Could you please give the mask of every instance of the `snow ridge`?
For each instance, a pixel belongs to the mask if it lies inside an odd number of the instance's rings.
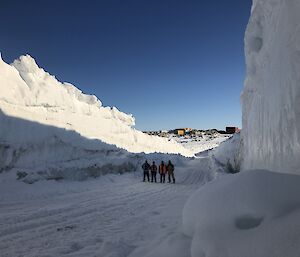
[[[74,154],[74,147],[80,151],[106,151],[111,150],[115,151],[123,149],[131,153],[161,153],[180,154],[184,156],[193,156],[193,154],[175,141],[147,135],[133,128],[136,122],[132,115],[126,114],[113,107],[104,107],[99,99],[93,95],[87,95],[70,83],[62,83],[39,66],[31,56],[27,55],[21,57],[10,65],[0,59],[0,150],[4,151],[2,156],[11,156],[2,163],[10,163],[11,157],[17,153],[25,153],[29,149],[35,148],[35,156],[23,158],[22,165],[25,166],[33,163],[31,158],[36,158],[34,162],[39,161],[38,149],[43,149],[44,156],[41,160],[51,159],[52,167],[56,159],[60,162],[68,162],[74,158],[79,159],[84,155]],[[61,152],[53,147],[53,138],[58,142],[62,141],[65,147],[71,147],[61,157],[51,151]],[[21,159],[22,155],[18,154]]]
[[[87,138],[98,139],[106,143],[115,145],[131,152],[147,152],[176,153],[188,156],[192,156],[189,152],[177,143],[160,138],[146,135],[143,133],[134,129],[135,121],[134,117],[119,111],[116,107],[103,107],[101,102],[96,96],[85,94],[73,85],[69,83],[61,83],[53,76],[39,67],[30,55],[22,56],[11,65],[6,64],[2,60],[0,63],[0,71],[1,75],[0,84],[1,89],[0,96],[0,100],[11,106],[1,104],[0,107],[6,114],[39,122],[46,125],[52,125],[64,128],[71,128]],[[16,107],[20,108],[11,113],[10,107]],[[28,112],[27,115],[22,112]]]

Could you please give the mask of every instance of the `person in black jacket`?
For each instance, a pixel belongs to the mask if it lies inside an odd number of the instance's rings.
[[[147,176],[148,182],[150,182],[149,173],[149,172],[151,168],[147,161],[147,159],[144,164],[142,166],[143,172],[144,170],[143,182],[145,182]]]
[[[151,182],[155,181],[156,184],[157,181],[156,177],[157,171],[157,167],[154,161],[153,160],[153,164],[151,166]]]
[[[173,181],[174,184],[175,182],[174,169],[175,169],[173,164],[172,164],[170,160],[169,161],[167,167],[168,178],[168,182],[171,183],[171,177]]]

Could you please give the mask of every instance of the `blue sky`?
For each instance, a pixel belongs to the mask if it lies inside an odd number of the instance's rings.
[[[228,125],[241,126],[240,94],[243,87],[245,72],[243,44],[244,33],[250,13],[251,0],[208,1],[194,0],[109,0],[72,1],[68,0],[54,1],[45,0],[41,1],[0,0],[1,18],[0,50],[5,61],[10,62],[21,55],[27,53],[34,57],[39,65],[62,81],[71,82],[86,93],[95,94],[105,105],[114,106],[125,112],[134,114],[136,121],[136,128],[144,130],[168,129],[177,127],[214,128],[222,129]]]

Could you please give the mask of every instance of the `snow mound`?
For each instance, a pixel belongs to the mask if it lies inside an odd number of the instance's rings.
[[[300,26],[300,2],[295,0],[254,0],[251,17],[245,35],[245,50],[247,69],[247,75],[241,99],[243,108],[243,124],[244,158],[243,169],[265,169],[290,173],[299,173],[300,159],[300,109],[299,105],[300,97]]]
[[[32,57],[25,55],[14,61],[12,65],[8,65],[0,57],[0,144],[1,158],[0,170],[11,169],[16,167],[36,170],[47,169],[67,168],[78,167],[79,164],[88,167],[91,163],[100,162],[106,164],[108,160],[105,156],[110,152],[117,152],[121,155],[128,156],[127,152],[134,153],[157,153],[180,154],[184,156],[192,156],[191,152],[174,141],[147,135],[133,128],[135,121],[133,116],[120,112],[117,108],[103,107],[101,101],[93,95],[87,95],[69,83],[61,83],[56,78],[40,68]]]
[[[190,250],[192,257],[254,257],[280,257],[285,256],[292,257],[296,257],[300,256],[300,228],[299,224],[300,212],[300,176],[285,174],[280,174],[263,170],[252,170],[233,175],[223,177],[205,185],[194,194],[191,197],[186,204],[183,213],[183,228],[184,234],[192,239]]]

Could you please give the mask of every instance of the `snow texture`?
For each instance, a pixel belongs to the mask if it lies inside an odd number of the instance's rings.
[[[220,146],[209,152],[210,159],[212,163],[212,171],[216,172],[217,173],[235,173],[239,172],[241,168],[242,158],[242,151],[243,147],[241,139],[240,133],[236,134],[234,134],[231,138],[220,144]]]
[[[192,138],[185,138],[179,137],[181,138],[174,137],[176,138],[173,137],[174,140],[179,143],[184,147],[189,150],[196,155],[196,154],[201,153],[205,151],[211,150],[217,147],[223,142],[227,140],[227,139],[232,136],[228,135],[217,134],[213,135],[204,135],[200,137]]]
[[[100,101],[94,96],[85,94],[69,83],[62,83],[39,67],[31,56],[22,56],[11,65],[6,64],[0,57],[0,171],[6,170],[17,169],[22,172],[29,171],[55,173],[64,169],[64,177],[71,169],[74,175],[76,170],[91,169],[97,169],[97,174],[101,174],[103,169],[107,170],[107,165],[112,163],[118,167],[110,167],[114,170],[126,170],[131,169],[134,162],[130,162],[134,155],[128,153],[161,153],[180,154],[184,156],[194,156],[191,152],[174,141],[169,141],[163,138],[147,135],[133,128],[135,121],[132,116],[121,112],[116,108],[103,107]],[[52,177],[60,178],[62,174],[57,174]]]
[[[239,173],[236,175],[224,176],[217,179],[210,183],[205,185],[195,193],[193,195],[186,204],[183,213],[183,228],[184,234],[192,239],[190,249],[192,257],[254,257],[280,257],[285,256],[292,257],[296,257],[300,256],[300,227],[299,223],[300,211],[300,202],[299,198],[300,190],[300,177],[292,174],[280,174],[263,170],[252,170]]]
[[[300,25],[300,1],[296,0],[254,0],[251,17],[245,35],[245,50],[247,69],[247,75],[243,92],[241,97],[243,110],[243,130],[244,156],[243,169],[266,169],[281,172],[299,174],[300,160],[300,109],[299,105],[300,97]]]
[[[176,184],[142,183],[142,172],[132,172],[121,175],[113,174],[108,174],[95,179],[90,179],[83,182],[63,180],[59,181],[40,181],[32,185],[25,184],[15,180],[11,172],[1,174],[0,181],[0,257],[24,256],[41,257],[56,257],[60,256],[83,257],[138,257],[145,256],[153,250],[157,250],[158,254],[151,256],[160,257],[176,257],[172,253],[184,253],[180,257],[190,256],[185,255],[190,239],[182,234],[174,234],[169,238],[170,233],[177,230],[178,225],[181,224],[181,213],[187,198],[203,184],[210,180],[210,173],[207,168],[209,162],[207,158],[187,160],[175,166]],[[164,246],[164,252],[158,253],[163,247],[158,247],[161,242]],[[169,255],[165,254],[171,251]]]

